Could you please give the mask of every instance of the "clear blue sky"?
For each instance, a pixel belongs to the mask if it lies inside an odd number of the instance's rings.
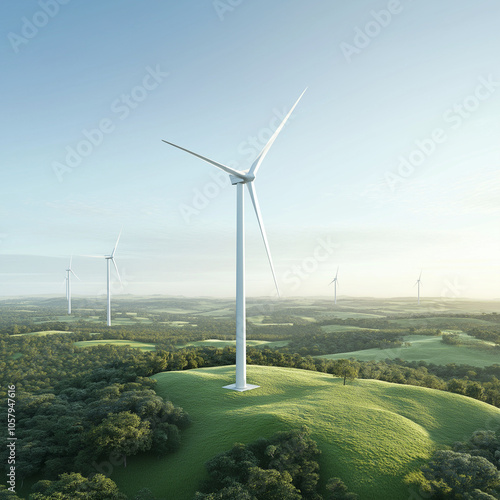
[[[283,0],[194,0],[190,2],[47,0],[3,3],[0,30],[2,116],[0,198],[0,296],[64,293],[64,271],[71,255],[81,282],[74,281],[74,294],[100,296],[105,290],[105,261],[86,256],[110,254],[119,231],[124,228],[116,256],[125,286],[114,285],[114,293],[226,296],[234,295],[235,261],[235,190],[215,168],[161,142],[165,138],[221,162],[246,168],[305,87],[309,88],[266,158],[255,181],[282,295],[325,295],[339,265],[339,293],[356,296],[409,296],[417,292],[413,286],[421,270],[424,296],[500,298],[500,143],[500,4],[494,0],[396,0],[347,2]],[[273,295],[273,282],[253,212],[247,202],[247,294]]]

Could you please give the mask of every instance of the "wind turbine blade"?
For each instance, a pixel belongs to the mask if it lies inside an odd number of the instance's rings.
[[[72,254],[70,258],[69,269],[71,269],[73,256]]]
[[[77,279],[81,281],[80,279],[72,269],[70,269],[70,271]]]
[[[281,131],[290,116],[300,100],[307,89],[307,87],[299,97],[288,113],[283,120],[267,143],[262,150],[253,163],[248,173],[251,175],[255,176],[261,164],[275,140]]]
[[[422,273],[422,270],[421,270],[418,281],[420,281]]]
[[[121,229],[117,239],[116,243],[111,254],[111,257],[114,257],[115,252],[118,245],[122,230],[121,232]]]
[[[272,272],[275,285],[279,298],[280,294],[278,284],[273,264],[268,242],[262,218],[258,201],[255,189],[253,182],[246,183],[252,201],[257,218],[263,239]]]
[[[167,141],[161,140],[164,142],[175,147],[193,155],[205,161],[226,172],[239,178],[244,178],[244,174],[241,172],[232,168],[222,164],[189,150]]]
[[[117,266],[115,261],[114,258],[111,258],[111,262],[112,261],[118,278],[120,282],[121,285],[122,283],[122,282]]]
[[[335,279],[337,279],[339,268],[339,267],[338,265],[335,277]]]

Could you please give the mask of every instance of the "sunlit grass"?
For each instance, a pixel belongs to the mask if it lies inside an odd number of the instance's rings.
[[[339,476],[364,500],[408,498],[410,494],[404,478],[423,463],[434,449],[466,438],[476,429],[500,424],[500,410],[481,402],[454,394],[429,389],[368,380],[357,380],[343,387],[342,380],[327,374],[286,368],[255,366],[248,366],[248,382],[260,385],[260,389],[239,393],[221,388],[234,381],[234,366],[227,366],[157,374],[154,378],[158,380],[157,393],[183,407],[192,417],[193,423],[183,434],[181,450],[165,459],[146,456],[129,458],[127,469],[116,467],[111,477],[125,493],[132,494],[142,487],[149,487],[157,496],[179,500],[191,500],[200,480],[205,477],[204,463],[214,455],[229,448],[236,442],[248,443],[261,436],[268,437],[278,431],[308,425],[322,452],[320,462],[323,484],[329,477]]]
[[[83,348],[86,347],[90,347],[98,345],[104,345],[125,346],[139,349],[143,351],[152,351],[156,349],[156,346],[153,344],[144,343],[133,341],[117,339],[108,339],[104,340],[98,340],[84,341],[74,342],[75,346]]]
[[[344,359],[354,358],[361,361],[380,361],[399,358],[405,361],[422,361],[442,365],[451,363],[460,364],[466,364],[479,367],[489,366],[495,364],[500,364],[500,351],[491,347],[490,343],[481,341],[467,336],[470,340],[471,345],[450,345],[443,343],[441,336],[431,336],[410,335],[402,337],[404,341],[410,343],[410,347],[390,348],[376,348],[318,356],[327,359]]]

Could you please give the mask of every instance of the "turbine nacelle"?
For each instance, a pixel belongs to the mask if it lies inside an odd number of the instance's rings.
[[[250,183],[248,182],[253,182],[255,178],[255,175],[251,175],[247,173],[241,173],[240,175],[232,174],[229,175],[230,180],[232,185],[243,184]]]

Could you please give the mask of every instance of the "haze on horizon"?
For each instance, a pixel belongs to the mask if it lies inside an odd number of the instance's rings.
[[[64,294],[65,270],[73,254],[73,268],[82,281],[73,280],[73,295],[100,297],[105,289],[105,260],[86,256],[110,254],[119,231],[124,228],[116,256],[124,287],[114,284],[113,294],[232,297],[235,289],[235,190],[224,173],[161,142],[165,139],[226,164],[247,168],[302,90],[309,88],[267,156],[255,182],[280,288],[284,296],[327,296],[334,293],[328,285],[340,265],[338,295],[360,297],[416,297],[415,283],[422,269],[422,297],[493,299],[500,296],[500,168],[500,87],[498,18],[500,5],[492,0],[444,0],[438,3],[397,0],[348,3],[255,0],[232,6],[226,1],[161,4],[154,2],[112,1],[105,4],[56,3],[51,12],[43,0],[6,4],[0,21],[4,75],[0,83],[7,125],[3,132],[0,213],[0,297]],[[247,296],[274,296],[274,285],[257,224],[249,215],[246,226]]]

